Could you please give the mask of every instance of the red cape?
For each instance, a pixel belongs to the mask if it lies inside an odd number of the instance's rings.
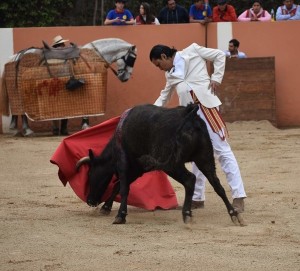
[[[60,181],[66,186],[68,182],[78,197],[82,200],[86,202],[88,191],[87,177],[88,165],[83,165],[77,173],[75,167],[77,161],[81,158],[88,155],[88,150],[92,149],[96,156],[100,154],[112,136],[119,121],[120,117],[116,117],[91,128],[78,132],[64,139],[58,147],[51,158],[50,162],[57,165],[59,167],[58,174]],[[137,207],[143,208],[149,210],[154,210],[157,208],[167,209],[176,208],[178,205],[176,195],[168,179],[166,174],[160,171],[154,171],[145,174],[141,177],[131,184],[128,200],[128,204]],[[104,201],[107,199],[111,192],[115,179],[113,178],[107,190],[102,199]],[[116,201],[120,202],[120,197],[118,194]]]

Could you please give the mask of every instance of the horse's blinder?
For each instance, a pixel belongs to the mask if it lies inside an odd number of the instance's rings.
[[[136,53],[135,55],[134,51],[130,50],[131,51],[128,51],[127,55],[122,57],[123,61],[125,62],[125,66],[124,68],[125,70],[127,66],[128,66],[132,68],[133,68],[136,58]]]
[[[130,53],[127,58],[128,59],[124,59],[124,61],[126,65],[126,66],[133,67],[136,59],[136,56],[132,56],[131,53]]]

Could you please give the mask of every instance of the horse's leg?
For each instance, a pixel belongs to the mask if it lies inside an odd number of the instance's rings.
[[[54,136],[58,136],[59,134],[59,120],[53,120],[52,123],[52,133]]]
[[[221,184],[219,179],[216,174],[215,164],[210,164],[206,161],[202,160],[201,162],[195,162],[200,171],[204,174],[214,189],[214,190],[222,199],[225,204],[232,221],[235,222],[236,218],[242,227],[244,223],[244,222],[241,215],[234,209],[232,205],[229,201],[225,191],[222,185]]]
[[[83,117],[82,120],[82,130],[84,130],[90,128],[89,123],[89,118],[87,117]]]
[[[101,213],[106,215],[110,214],[115,197],[116,197],[120,190],[120,183],[119,181],[114,185],[112,193],[108,200],[104,203],[100,210]]]
[[[32,135],[34,132],[29,128],[28,119],[26,115],[22,115],[22,130],[23,136],[27,137],[28,136]]]
[[[10,124],[9,129],[13,130],[17,129],[18,119],[18,115],[12,115],[11,121]]]
[[[64,135],[65,136],[69,135],[68,129],[67,127],[68,123],[68,119],[61,119],[61,122],[60,135]]]
[[[180,183],[184,186],[185,190],[185,197],[183,206],[182,211],[183,220],[186,224],[191,222],[192,214],[191,208],[192,202],[192,198],[194,191],[196,178],[194,174],[187,170],[184,165],[176,165],[175,170],[170,172],[166,171],[167,174]]]

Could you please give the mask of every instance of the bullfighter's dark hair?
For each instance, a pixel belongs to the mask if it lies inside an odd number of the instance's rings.
[[[150,52],[150,61],[158,59],[161,59],[161,55],[164,54],[168,57],[166,58],[172,57],[177,51],[177,49],[168,47],[169,46],[161,45],[160,44],[153,47]]]

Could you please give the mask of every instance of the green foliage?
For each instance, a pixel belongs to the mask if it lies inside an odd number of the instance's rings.
[[[24,27],[45,26],[49,26],[68,25],[69,17],[68,19],[67,15],[71,9],[72,10],[74,6],[74,1],[70,0],[57,0],[53,1],[49,0],[1,0],[0,5],[0,27]]]
[[[22,27],[55,26],[68,26],[91,25],[101,25],[106,16],[107,12],[111,9],[115,8],[115,0],[29,0],[0,0],[0,27]],[[251,7],[251,0],[230,0],[227,2],[235,7],[238,15],[242,13],[245,10]],[[140,4],[144,0],[128,0],[125,7],[130,10],[135,17],[138,13]],[[165,5],[165,0],[147,0],[151,5],[153,13],[157,16],[159,12]],[[282,5],[282,0],[263,0],[263,8],[269,11],[273,8],[276,12],[277,7]],[[188,11],[194,0],[176,0],[177,4],[184,6]],[[212,7],[216,6],[217,0],[210,0],[209,2]],[[296,4],[300,0],[295,0]]]

